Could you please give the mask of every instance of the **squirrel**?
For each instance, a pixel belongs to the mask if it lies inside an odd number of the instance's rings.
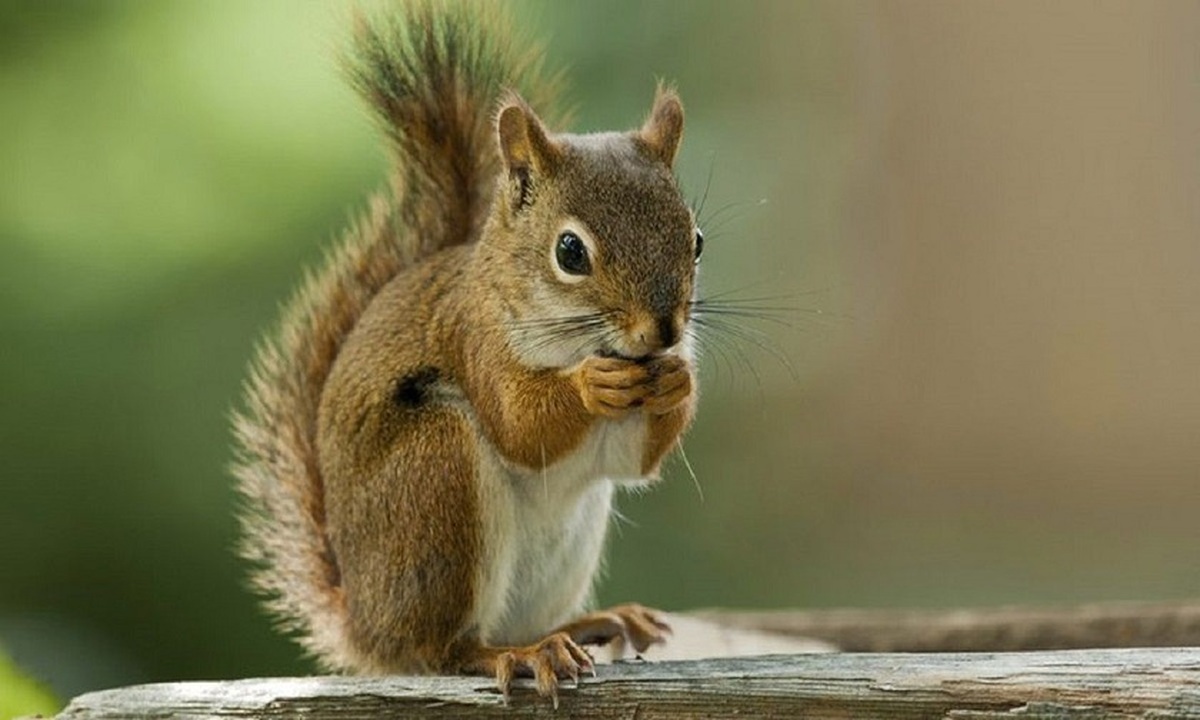
[[[357,17],[346,69],[387,133],[392,161],[390,180],[319,271],[309,275],[252,363],[244,410],[235,414],[238,489],[243,503],[241,553],[254,564],[254,582],[283,626],[327,669],[361,673],[443,673],[493,676],[507,699],[515,676],[533,677],[539,693],[557,700],[558,683],[595,669],[584,645],[625,642],[641,652],[671,631],[660,612],[634,604],[583,614],[598,569],[616,487],[650,483],[693,419],[697,394],[690,322],[703,237],[672,171],[683,132],[683,108],[677,93],[660,83],[645,123],[633,131],[580,134],[552,133],[530,103],[552,107],[558,82],[543,72],[540,50],[518,41],[493,5],[420,1],[390,16]]]

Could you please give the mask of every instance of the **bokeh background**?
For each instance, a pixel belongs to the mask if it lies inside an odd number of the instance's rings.
[[[665,608],[990,605],[1200,597],[1200,5],[1190,2],[621,2],[515,4],[520,23],[546,39],[552,64],[568,66],[580,130],[634,126],[648,107],[656,77],[675,79],[689,111],[679,176],[691,196],[705,199],[705,289],[782,310],[708,343],[700,418],[685,446],[697,483],[677,461],[654,492],[623,499],[600,601],[638,600]],[[257,609],[236,558],[228,424],[253,346],[301,275],[384,177],[383,147],[363,108],[339,76],[334,56],[349,22],[342,4],[291,1],[49,2],[0,3],[0,646],[60,695],[136,681],[301,673],[312,669]]]

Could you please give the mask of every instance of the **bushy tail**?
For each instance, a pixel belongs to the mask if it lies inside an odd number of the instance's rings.
[[[318,272],[310,274],[285,311],[278,332],[261,346],[253,362],[246,392],[246,408],[233,419],[239,451],[235,471],[244,501],[242,554],[255,564],[253,580],[286,629],[297,634],[302,644],[329,668],[352,666],[354,652],[347,646],[339,567],[325,534],[324,496],[316,449],[317,416],[322,388],[342,343],[375,294],[400,271],[443,247],[474,241],[482,228],[499,164],[492,127],[493,106],[504,87],[517,87],[532,103],[548,110],[557,81],[540,77],[540,53],[516,39],[495,3],[434,3],[424,0],[403,5],[395,16],[358,18],[346,66],[351,80],[380,119],[391,145],[393,164],[390,192],[378,195]]]

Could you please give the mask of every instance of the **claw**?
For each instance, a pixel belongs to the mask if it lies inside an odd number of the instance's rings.
[[[483,648],[479,650],[478,664],[468,665],[468,670],[489,672],[494,674],[497,687],[502,693],[506,706],[511,696],[512,681],[515,676],[532,677],[539,695],[550,699],[555,709],[559,708],[559,682],[569,680],[578,688],[582,671],[590,670],[594,677],[595,671],[589,655],[565,633],[554,633],[535,645],[516,648]]]
[[[502,694],[506,706],[511,696],[511,688],[515,670],[516,663],[516,659],[513,653],[509,652],[502,652],[496,657],[495,664],[495,674],[497,686]]]

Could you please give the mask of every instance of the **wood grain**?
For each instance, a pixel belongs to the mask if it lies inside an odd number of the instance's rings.
[[[518,689],[508,707],[487,680],[466,678],[369,678],[325,677],[262,679],[146,685],[86,694],[75,699],[60,718],[197,717],[226,718],[301,716],[313,719],[383,716],[486,718],[560,717],[619,718],[763,717],[984,718],[1168,717],[1200,718],[1200,647],[1012,653],[930,654],[817,654],[659,663],[623,663],[599,668],[599,676],[563,690],[558,712],[527,688]]]

